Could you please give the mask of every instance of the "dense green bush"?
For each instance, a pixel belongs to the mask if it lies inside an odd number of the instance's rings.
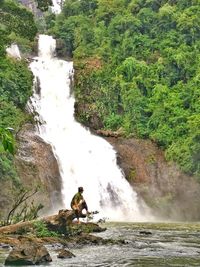
[[[23,61],[19,61],[7,59],[2,59],[0,63],[0,95],[5,97],[9,102],[11,102],[17,107],[24,109],[25,105],[26,105],[27,101],[31,94],[32,82],[32,78],[33,78],[32,74],[29,69],[28,71],[27,65]]]
[[[64,3],[63,11],[57,18],[50,32],[63,39],[75,63],[76,70],[75,93],[78,104],[87,106],[87,116],[82,117],[79,115],[81,121],[85,120],[85,124],[94,114],[99,114],[105,128],[109,128],[113,130],[123,127],[127,136],[134,136],[151,139],[159,144],[166,152],[166,158],[178,162],[182,169],[188,173],[200,175],[200,147],[199,143],[200,129],[200,123],[199,119],[200,109],[199,99],[200,95],[200,67],[199,63],[200,51],[200,6],[198,0],[189,1],[185,0],[176,1],[172,0],[95,0],[91,1],[81,0],[69,0]],[[89,64],[97,57],[101,66]]]
[[[2,5],[0,2],[0,23],[3,24],[8,32],[9,33],[13,32],[20,36],[25,38],[29,40],[33,40],[37,32],[37,29],[35,25],[34,20],[33,14],[24,7],[20,6],[13,1],[11,0],[6,0],[2,2]]]
[[[1,151],[1,146],[0,148],[0,180],[3,179],[9,179],[13,181],[14,183],[18,183],[19,182],[19,178],[14,168],[13,167],[13,163],[12,156],[5,152]]]
[[[47,226],[46,226],[45,222],[39,221],[35,221],[33,224],[36,236],[39,237],[57,237],[60,235],[57,232],[48,230]]]

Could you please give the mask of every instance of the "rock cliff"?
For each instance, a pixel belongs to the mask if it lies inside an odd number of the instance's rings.
[[[124,172],[126,178],[140,196],[152,210],[155,216],[162,220],[186,220],[191,221],[200,219],[200,185],[196,179],[181,172],[175,164],[166,161],[162,150],[149,140],[141,140],[133,138],[127,139],[120,137],[113,137],[106,136],[105,139],[112,144],[116,151],[118,164]],[[54,156],[50,145],[45,143],[40,137],[36,135],[33,125],[26,125],[18,135],[19,147],[16,159],[16,165],[22,181],[26,185],[34,185],[38,183],[41,185],[43,190],[37,196],[38,201],[45,203],[46,210],[59,209],[62,205],[61,184],[62,184],[58,168],[57,162]]]
[[[152,209],[155,215],[160,219],[192,221],[192,220],[200,220],[200,184],[195,178],[182,173],[174,163],[167,162],[165,159],[164,154],[155,144],[148,140],[141,140],[132,138],[130,139],[107,137],[107,141],[111,143],[117,152],[118,165],[122,168],[127,179],[137,192]]]
[[[51,145],[44,142],[36,133],[34,126],[30,124],[26,124],[17,135],[17,138],[19,145],[15,161],[17,170],[19,174],[21,181],[24,186],[33,187],[38,185],[40,186],[40,190],[35,197],[37,201],[41,203],[45,206],[42,212],[46,214],[50,211],[57,211],[58,207],[63,207],[61,191],[62,184],[58,166],[57,162],[52,151]]]

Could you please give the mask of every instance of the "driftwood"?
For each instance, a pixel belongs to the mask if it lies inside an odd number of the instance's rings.
[[[73,210],[60,210],[58,214],[37,219],[37,220],[28,221],[24,222],[20,222],[16,224],[0,227],[0,234],[8,234],[17,233],[24,229],[25,229],[30,231],[34,226],[34,222],[40,221],[45,223],[47,226],[49,230],[57,231],[60,232],[65,233],[67,225],[69,225],[75,217],[75,214]]]
[[[10,234],[15,233],[22,229],[29,228],[31,228],[33,224],[33,221],[29,221],[25,222],[21,222],[11,225],[0,227],[0,234]]]

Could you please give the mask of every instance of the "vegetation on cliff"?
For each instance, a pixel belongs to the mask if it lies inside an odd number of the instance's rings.
[[[14,152],[12,144],[12,136],[9,132],[9,128],[13,128],[16,134],[20,127],[27,119],[27,115],[25,113],[25,106],[31,94],[32,82],[33,78],[32,74],[28,68],[27,63],[23,60],[18,60],[8,57],[6,53],[6,48],[10,46],[13,43],[17,43],[22,48],[23,52],[27,52],[31,50],[33,40],[37,32],[37,29],[34,22],[33,14],[25,8],[13,1],[10,0],[0,1],[0,32],[1,36],[0,41],[0,142],[0,176],[1,181],[7,179],[13,179],[15,182],[19,179],[15,169],[12,155],[7,153],[4,149],[13,153]]]
[[[188,1],[184,0],[103,0],[69,0],[64,3],[62,13],[56,17],[55,24],[50,31],[64,42],[68,53],[72,56],[75,63],[77,77],[74,88],[77,102],[79,107],[84,107],[78,115],[78,119],[88,125],[94,117],[98,117],[99,125],[106,129],[116,130],[122,128],[127,136],[134,136],[142,138],[149,138],[154,141],[166,151],[166,157],[170,160],[176,161],[186,173],[200,175],[200,107],[199,103],[200,91],[200,67],[199,63],[200,51],[200,9],[199,0]]]

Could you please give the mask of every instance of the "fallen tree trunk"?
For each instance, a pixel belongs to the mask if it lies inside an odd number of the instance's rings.
[[[42,219],[42,220],[47,226],[47,227],[50,231],[54,231],[60,233],[67,234],[67,227],[71,224],[73,220],[76,216],[75,217],[75,212],[72,210],[59,210],[58,214],[56,215],[49,216]]]
[[[37,229],[36,222],[42,222],[45,224],[49,231],[53,231],[58,233],[62,235],[69,236],[67,235],[73,233],[77,232],[75,231],[88,233],[105,231],[106,229],[107,228],[102,228],[97,224],[89,222],[85,223],[82,222],[81,224],[73,223],[73,220],[76,216],[74,211],[72,210],[59,210],[58,214],[45,217],[30,221],[24,222],[20,222],[16,224],[11,225],[2,227],[0,227],[0,234],[14,234],[23,235],[27,233],[28,232],[35,234],[35,230]],[[80,217],[84,218],[87,216],[84,214],[80,214]]]
[[[45,223],[46,224],[48,229],[52,231],[60,232],[61,233],[65,233],[67,225],[69,225],[75,217],[75,214],[73,210],[60,210],[57,215],[53,215],[41,218],[39,218],[35,220],[23,222],[20,222],[16,224],[0,227],[0,234],[15,234],[25,231],[27,232],[33,230],[34,224],[34,222],[40,221]]]
[[[0,227],[0,234],[11,234],[16,233],[22,229],[28,228],[27,229],[32,227],[33,223],[33,221],[28,221],[26,222],[20,222],[16,224]]]

